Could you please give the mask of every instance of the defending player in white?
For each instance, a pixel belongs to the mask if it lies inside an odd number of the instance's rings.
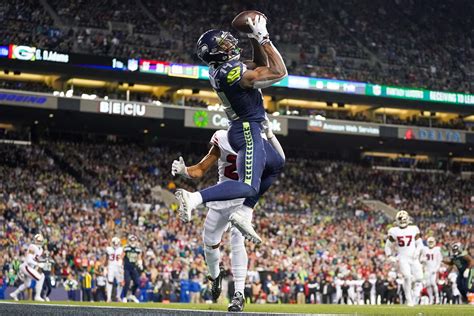
[[[35,292],[34,301],[45,301],[41,297],[41,293],[45,277],[43,273],[38,269],[41,269],[43,265],[43,259],[42,257],[43,251],[42,247],[44,240],[43,236],[40,234],[36,234],[33,239],[33,243],[30,244],[23,262],[20,266],[20,272],[19,277],[25,282],[19,286],[17,290],[16,290],[10,294],[11,298],[18,302],[18,296],[21,292],[30,287],[32,280],[36,280],[35,288]]]
[[[388,259],[394,263],[398,261],[399,270],[403,277],[403,285],[407,306],[413,306],[419,299],[422,288],[423,271],[419,258],[422,250],[424,246],[420,234],[419,228],[415,225],[409,225],[409,216],[406,211],[402,210],[396,214],[396,219],[397,227],[393,227],[389,229],[385,247],[385,253]],[[394,243],[397,250],[397,254],[395,257],[392,252],[392,246]]]
[[[425,267],[425,281],[429,297],[430,304],[440,304],[440,300],[438,286],[437,282],[438,277],[438,273],[441,265],[442,259],[442,255],[440,249],[440,247],[436,246],[436,241],[434,237],[429,237],[427,240],[428,247],[424,247],[421,257]]]
[[[212,298],[216,302],[221,292],[222,273],[219,265],[221,256],[219,247],[224,233],[229,225],[229,221],[233,225],[231,229],[231,266],[235,287],[234,296],[229,307],[229,311],[242,311],[244,303],[244,291],[248,265],[248,258],[244,243],[245,238],[257,243],[261,243],[261,239],[251,226],[253,209],[243,205],[244,198],[227,201],[216,201],[205,204],[209,209],[204,225],[203,238],[205,246],[205,258],[209,271],[209,277],[212,282]],[[210,142],[212,146],[208,154],[195,166],[186,167],[182,158],[173,162],[172,169],[172,175],[179,175],[189,178],[200,178],[209,170],[211,166],[218,162],[219,182],[238,179],[236,164],[237,155],[229,144],[226,130],[219,130],[214,133]],[[283,159],[285,158],[283,150],[273,133],[267,120],[263,125],[264,132],[271,145],[276,149]]]
[[[123,249],[120,244],[121,244],[119,237],[112,237],[112,246],[106,247],[107,257],[107,284],[106,286],[107,302],[111,302],[111,300],[114,278],[117,282],[117,301],[120,302],[121,300],[121,296],[124,279],[123,262],[123,258],[124,254]]]

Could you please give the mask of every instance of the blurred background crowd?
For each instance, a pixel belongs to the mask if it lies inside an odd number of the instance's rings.
[[[200,63],[194,53],[195,44],[200,34],[211,28],[229,29],[232,18],[242,10],[257,9],[269,15],[269,31],[287,63],[289,74],[341,79],[472,93],[474,68],[472,26],[474,3],[468,0],[428,1],[402,0],[390,0],[381,2],[346,0],[335,3],[321,0],[271,1],[230,1],[217,5],[214,1],[130,0],[123,1],[87,0],[68,2],[56,0],[47,0],[39,2],[31,0],[0,3],[0,21],[4,27],[0,31],[0,45],[19,44],[66,52],[75,52],[129,58],[146,58],[175,62]],[[244,53],[251,51],[243,40]]]
[[[171,161],[182,155],[188,164],[197,162],[207,150],[205,144],[177,143],[148,147],[130,144],[48,141],[37,145],[25,146],[2,144],[0,148],[0,265],[0,288],[14,285],[20,261],[33,235],[40,232],[47,238],[46,248],[54,262],[51,272],[54,286],[70,291],[69,299],[78,300],[82,297],[79,293],[87,289],[92,292],[92,299],[100,300],[106,260],[105,250],[113,236],[119,236],[124,244],[129,233],[138,236],[145,254],[139,287],[141,301],[208,301],[210,296],[201,235],[206,209],[200,209],[193,218],[192,225],[179,222],[175,204],[164,204],[162,191],[174,191],[177,186],[194,190],[214,183],[218,177],[215,169],[200,182],[170,176]],[[261,303],[290,302],[336,302],[363,294],[363,281],[369,281],[372,301],[390,302],[400,296],[392,295],[397,278],[393,271],[395,266],[387,262],[383,250],[387,230],[393,224],[383,213],[370,210],[362,201],[379,200],[397,209],[408,209],[425,238],[433,235],[442,248],[457,240],[469,248],[473,248],[474,238],[472,233],[474,197],[472,178],[431,165],[417,165],[431,172],[380,170],[373,167],[383,163],[372,160],[355,161],[319,160],[303,153],[290,153],[284,173],[255,209],[254,224],[264,240],[262,245],[247,244],[249,256],[249,273],[246,289],[247,299]],[[227,235],[223,242],[223,264],[228,273],[224,287],[226,293],[232,293],[229,240]],[[441,288],[445,287],[447,298],[452,298],[452,284],[447,275],[442,275]],[[404,162],[390,161],[391,166],[406,166]],[[83,282],[87,273],[93,282]]]

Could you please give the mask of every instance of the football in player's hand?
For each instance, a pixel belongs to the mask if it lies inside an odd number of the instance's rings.
[[[252,10],[247,10],[249,11],[244,11],[238,14],[233,20],[231,24],[233,28],[241,32],[246,33],[252,33],[252,31],[248,25],[247,20],[248,16],[253,21],[255,18],[255,16],[260,15],[267,19],[265,15],[262,13],[258,11]]]

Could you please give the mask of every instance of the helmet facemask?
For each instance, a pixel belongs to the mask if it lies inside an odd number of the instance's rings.
[[[243,50],[237,46],[238,42],[238,41],[235,37],[234,38],[230,32],[223,32],[221,36],[217,38],[216,37],[217,44],[220,49],[217,51],[220,53],[225,53],[229,56],[228,57],[227,61],[234,60],[240,58],[241,51]],[[212,50],[211,53],[212,55]]]
[[[409,222],[409,217],[407,212],[405,211],[399,211],[396,216],[396,220],[397,224],[400,228],[404,228],[408,226]]]

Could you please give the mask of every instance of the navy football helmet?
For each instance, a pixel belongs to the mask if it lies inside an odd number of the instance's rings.
[[[241,50],[237,45],[239,41],[229,32],[217,30],[210,30],[202,34],[197,43],[196,53],[202,61],[209,65],[226,62],[240,58]]]

